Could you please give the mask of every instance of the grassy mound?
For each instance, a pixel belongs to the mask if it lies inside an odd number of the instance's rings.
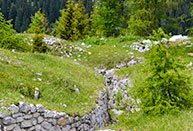
[[[98,97],[99,91],[103,90],[104,86],[104,81],[102,77],[98,75],[96,75],[93,69],[83,66],[69,59],[62,59],[58,57],[51,56],[43,54],[23,53],[19,53],[8,51],[9,50],[0,49],[0,91],[1,89],[0,98],[0,104],[14,103],[19,101],[23,101],[32,103],[36,104],[38,103],[43,105],[47,108],[53,110],[64,111],[71,114],[81,115],[88,112],[95,107],[95,101]],[[40,99],[36,100],[34,98],[34,90],[37,86],[40,90]],[[78,87],[80,94],[75,90],[74,86]],[[64,104],[68,106],[64,108]]]

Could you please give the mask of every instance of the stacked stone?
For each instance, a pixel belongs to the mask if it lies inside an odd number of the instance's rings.
[[[0,131],[93,131],[98,128],[105,126],[108,123],[109,119],[107,95],[102,93],[99,98],[97,108],[90,113],[85,115],[81,118],[80,119],[77,115],[76,117],[71,117],[65,113],[61,112],[52,111],[44,109],[42,105],[37,105],[29,104],[21,102],[20,103],[16,105],[12,105],[9,107],[3,107],[1,108],[0,119]]]
[[[94,69],[101,75],[104,76],[105,80],[106,78],[107,92],[109,100],[108,103],[109,109],[111,109],[114,113],[115,115],[110,118],[115,121],[116,121],[115,116],[120,115],[124,112],[121,110],[116,110],[117,108],[122,109],[120,108],[126,107],[124,106],[129,104],[126,102],[130,101],[134,102],[134,100],[129,96],[128,95],[128,88],[131,88],[133,86],[129,78],[127,78],[119,80],[114,74],[115,71],[125,67],[128,67],[137,64],[137,63],[143,61],[139,58],[138,58],[135,60],[133,59],[127,63],[124,64],[124,63],[118,65],[114,68],[110,70],[106,70],[102,69],[103,70],[98,69]],[[122,92],[121,93],[123,97],[123,98],[119,104],[119,106],[116,105],[118,105],[116,100],[116,96],[118,92]],[[127,107],[127,111],[131,111],[131,113],[134,107],[135,109],[135,105],[129,105],[129,107]]]

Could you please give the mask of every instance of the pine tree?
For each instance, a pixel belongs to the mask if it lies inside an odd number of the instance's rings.
[[[62,10],[61,13],[62,16],[59,19],[58,25],[56,30],[57,36],[63,39],[72,41],[80,39],[83,39],[88,32],[88,17],[85,11],[84,4],[83,6],[82,0],[80,0],[78,4],[75,5],[74,1],[72,0],[68,0],[66,6],[67,8]]]
[[[47,33],[49,32],[48,27],[48,21],[46,17],[45,18],[45,14],[40,12],[40,10],[38,10],[35,14],[35,15],[31,17],[32,21],[29,26],[29,29],[26,31],[29,33],[39,33],[37,34],[42,33]]]
[[[95,3],[94,11],[92,17],[92,24],[93,32],[100,35],[104,35],[108,37],[111,36],[116,36],[120,34],[120,30],[123,24],[123,19],[122,10],[121,10],[123,5],[124,5],[122,0],[100,0]]]
[[[21,47],[19,39],[16,37],[15,37],[14,33],[16,32],[13,28],[12,30],[13,25],[11,24],[11,20],[7,21],[4,18],[3,14],[0,11],[0,48],[12,49],[16,49]]]
[[[154,47],[151,51],[146,57],[146,69],[143,71],[147,74],[148,74],[144,81],[142,85],[135,86],[132,90],[134,90],[132,92],[135,97],[140,99],[140,108],[146,113],[161,114],[171,112],[175,112],[183,109],[187,109],[192,107],[193,103],[193,89],[191,83],[191,77],[188,72],[187,70],[188,70],[184,63],[180,63],[175,57],[175,56],[176,55],[171,52],[172,49],[174,52],[175,47],[171,45],[167,43],[159,43],[159,44],[154,46]]]
[[[140,0],[129,0],[128,4],[131,9],[130,16],[130,18],[128,22],[128,27],[131,34],[143,36],[151,35],[153,31],[154,30],[159,29],[157,28],[162,27],[163,23],[165,23],[165,20],[168,21],[168,17],[166,16],[172,7],[177,7],[175,6],[181,3],[181,0],[172,0],[168,1],[162,0]],[[171,18],[172,19],[175,17]]]
[[[73,38],[74,34],[74,32],[76,32],[77,25],[74,23],[77,23],[77,21],[78,20],[74,19],[74,15],[75,9],[76,9],[74,5],[74,1],[72,0],[68,0],[67,3],[66,7],[68,8],[61,10],[61,17],[59,18],[59,22],[56,30],[57,34],[57,36],[61,38],[66,40],[70,40],[72,41],[76,38]]]
[[[85,37],[88,33],[88,28],[89,30],[88,25],[88,21],[89,23],[88,15],[84,12],[86,12],[85,9],[84,4],[83,6],[83,1],[81,0],[79,0],[78,4],[76,5],[76,9],[74,13],[75,13],[74,16],[76,20],[77,18],[77,24],[76,22],[77,26],[77,30],[76,31],[78,32],[74,32],[74,37],[77,37],[77,39],[81,39],[85,38]]]

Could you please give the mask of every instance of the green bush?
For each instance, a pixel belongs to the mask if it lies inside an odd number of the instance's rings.
[[[174,111],[175,112],[179,110],[192,107],[193,103],[193,89],[191,83],[191,78],[188,74],[188,70],[184,64],[179,63],[179,60],[175,59],[175,55],[171,55],[170,50],[174,49],[176,47],[174,47],[168,43],[161,43],[157,45],[155,45],[155,46],[149,53],[146,58],[146,68],[145,72],[148,72],[149,75],[146,78],[143,84],[144,85],[140,85],[133,88],[133,93],[135,97],[140,98],[141,101],[140,106],[144,112],[149,113],[157,114],[161,114]]]
[[[43,40],[44,36],[43,34],[35,34],[32,38],[33,42],[31,43],[33,44],[32,49],[33,52],[45,53],[49,51],[50,51],[50,49]]]
[[[16,34],[15,34],[16,32],[12,27],[11,21],[6,21],[3,17],[3,15],[0,11],[0,48],[11,49],[15,49],[20,51],[24,51],[28,49],[29,49],[29,47],[23,40],[23,38]]]

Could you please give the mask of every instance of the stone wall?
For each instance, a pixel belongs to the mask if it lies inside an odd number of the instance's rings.
[[[88,114],[87,114],[80,118],[78,116],[74,117],[72,117],[65,113],[61,112],[52,111],[44,109],[42,105],[37,105],[29,104],[21,102],[17,104],[13,104],[9,107],[1,107],[0,114],[0,131],[93,131],[101,127],[103,127],[108,123],[110,119],[108,111],[108,101],[107,94],[105,93],[101,93],[97,102],[97,108]]]

